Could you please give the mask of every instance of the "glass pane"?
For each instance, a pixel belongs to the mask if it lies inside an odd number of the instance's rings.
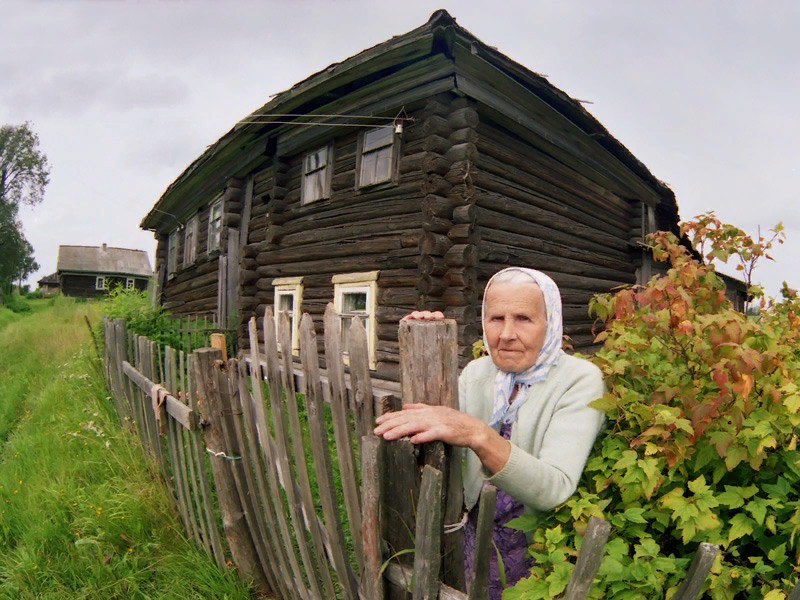
[[[292,294],[282,294],[278,296],[279,304],[278,311],[287,311],[291,317],[293,310],[293,304],[294,298]]]
[[[305,203],[327,197],[326,189],[327,173],[327,167],[304,176],[303,202]]]
[[[375,184],[391,179],[392,147],[387,147],[363,155],[361,160],[360,185],[365,186]]]
[[[307,155],[304,160],[304,173],[306,174],[324,167],[327,163],[327,147],[325,147]]]
[[[342,312],[350,313],[355,312],[365,312],[367,304],[366,292],[344,292],[342,300]]]
[[[382,127],[367,132],[364,134],[363,147],[363,152],[367,152],[384,146],[391,145],[393,141],[393,127]]]

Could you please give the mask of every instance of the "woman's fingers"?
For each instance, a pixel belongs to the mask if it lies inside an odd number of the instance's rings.
[[[383,437],[388,440],[394,440],[402,437],[413,436],[410,440],[414,443],[420,443],[438,440],[454,445],[464,446],[471,437],[471,429],[478,421],[454,409],[446,407],[421,404],[410,404],[403,407],[403,410],[385,414],[377,419],[374,433]]]
[[[444,314],[440,311],[414,311],[402,318],[402,320],[439,320],[444,319]]]

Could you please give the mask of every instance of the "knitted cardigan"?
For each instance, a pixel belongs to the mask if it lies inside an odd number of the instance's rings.
[[[546,379],[535,383],[528,388],[528,399],[520,408],[511,433],[511,454],[504,468],[492,476],[485,470],[474,452],[465,449],[464,481],[464,501],[468,511],[477,502],[483,482],[488,481],[525,505],[527,512],[550,510],[568,499],[575,491],[593,443],[603,424],[604,414],[586,405],[605,394],[601,371],[590,362],[565,354],[551,369]],[[461,410],[487,423],[491,415],[495,377],[498,371],[488,356],[468,363],[459,378],[459,398]]]

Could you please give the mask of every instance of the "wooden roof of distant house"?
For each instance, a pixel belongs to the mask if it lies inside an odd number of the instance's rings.
[[[100,246],[83,246],[63,245],[59,246],[57,265],[57,272],[72,272],[106,274],[131,275],[148,277],[152,275],[152,271],[147,253],[142,250],[112,247],[104,245]]]
[[[55,272],[50,274],[43,277],[37,282],[39,286],[49,285],[51,286],[56,285],[60,285],[60,281],[57,272]]]
[[[333,115],[315,114],[323,111],[338,99],[388,73],[396,72],[435,52],[442,53],[455,63],[454,76],[450,77],[454,91],[469,85],[468,76],[460,76],[461,70],[501,73],[515,85],[523,87],[542,103],[561,115],[565,139],[556,139],[550,131],[543,134],[556,147],[578,138],[586,168],[603,168],[615,160],[623,164],[633,176],[624,182],[649,204],[660,205],[677,217],[677,205],[673,191],[660,180],[575,99],[553,85],[546,79],[481,41],[463,27],[445,10],[437,10],[422,26],[369,48],[341,62],[335,63],[301,81],[286,91],[277,94],[267,103],[243,119],[191,163],[165,191],[139,225],[144,229],[155,230],[171,222],[179,222],[174,213],[188,200],[200,197],[210,189],[223,189],[224,179],[252,167],[254,162],[263,162],[270,153],[269,144],[301,114],[314,118],[318,126],[335,120]],[[526,118],[527,127],[540,128],[534,119]],[[609,155],[596,160],[601,147]]]

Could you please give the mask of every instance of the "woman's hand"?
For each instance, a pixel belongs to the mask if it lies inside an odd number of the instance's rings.
[[[441,320],[445,318],[441,311],[414,311],[402,318],[402,320]]]
[[[422,404],[406,404],[402,410],[384,414],[376,419],[377,426],[373,432],[387,440],[393,440],[410,436],[410,441],[415,444],[436,441],[441,441],[454,446],[464,447],[472,449],[489,472],[493,474],[501,470],[507,461],[511,450],[510,443],[480,420],[452,408]]]

